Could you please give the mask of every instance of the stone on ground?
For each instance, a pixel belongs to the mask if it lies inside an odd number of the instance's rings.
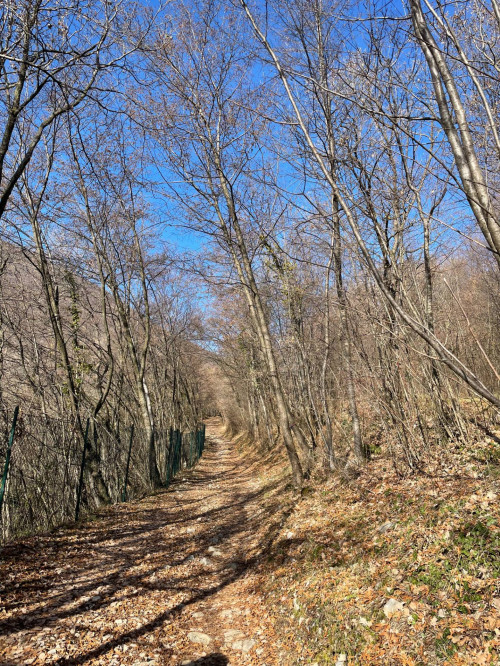
[[[208,645],[212,641],[211,637],[204,633],[199,631],[192,631],[188,633],[188,638],[191,642],[204,645]]]

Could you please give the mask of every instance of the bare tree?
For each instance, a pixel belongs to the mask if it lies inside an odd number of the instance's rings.
[[[481,380],[477,375],[450,350],[442,342],[425,324],[400,305],[387,287],[371,252],[364,238],[357,218],[356,211],[343,191],[337,178],[331,171],[326,158],[317,144],[301,110],[297,95],[290,82],[290,74],[282,63],[276,51],[271,45],[269,39],[259,26],[255,17],[245,0],[240,0],[242,6],[257,38],[266,50],[282,83],[296,120],[304,136],[306,142],[326,181],[330,186],[369,270],[381,292],[402,321],[423,339],[435,353],[438,359],[474,391],[496,407],[500,407],[500,400]]]
[[[260,352],[266,364],[278,411],[281,434],[292,466],[295,483],[300,486],[303,474],[292,436],[293,422],[278,369],[269,326],[254,269],[255,247],[250,239],[262,224],[261,211],[255,206],[264,202],[250,188],[249,173],[258,166],[258,145],[255,138],[263,131],[245,108],[253,103],[260,104],[252,89],[250,64],[243,61],[241,38],[236,35],[240,25],[226,13],[223,18],[227,23],[223,34],[216,5],[199,6],[197,14],[185,12],[178,18],[179,32],[172,40],[164,33],[158,37],[152,69],[158,78],[158,94],[163,96],[160,107],[153,106],[157,118],[155,134],[168,156],[171,166],[182,180],[176,192],[189,207],[189,215],[199,229],[212,236],[232,263],[244,292],[259,341]],[[310,450],[300,430],[295,428],[296,440],[307,457]]]

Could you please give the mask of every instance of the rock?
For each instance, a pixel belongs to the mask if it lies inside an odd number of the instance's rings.
[[[404,610],[404,603],[391,598],[386,603],[383,608],[383,612],[387,618],[392,618],[393,616],[403,612]]]
[[[360,617],[359,622],[360,625],[367,627],[371,627],[373,623],[374,622],[370,621],[364,617]]]
[[[232,646],[233,649],[242,651],[242,652],[246,653],[250,651],[256,643],[256,641],[252,639],[245,639],[241,640],[238,640],[233,643]]]
[[[193,527],[188,527],[186,530],[187,533],[193,533],[195,532],[195,528]],[[188,661],[187,663],[189,663]]]
[[[203,645],[208,645],[212,641],[211,637],[204,633],[199,631],[192,631],[188,633],[188,638],[191,642]]]
[[[200,564],[204,565],[202,566],[207,566],[211,564],[210,560],[207,558],[205,557],[203,557],[199,559],[200,563]]]
[[[381,534],[384,534],[395,526],[395,523],[391,521],[388,521],[379,527],[377,531]]]
[[[230,629],[225,631],[224,632],[224,637],[225,643],[230,643],[236,640],[242,639],[245,638],[245,634],[241,631],[237,629]]]
[[[335,666],[345,666],[347,663],[347,655],[343,653],[337,656],[337,660],[336,661]]]
[[[203,617],[204,617],[204,613],[200,611],[196,612],[195,611],[192,615],[193,618],[199,619]]]
[[[209,553],[215,557],[222,557],[223,555],[223,553],[218,549],[213,546],[210,546],[208,549],[208,553]]]

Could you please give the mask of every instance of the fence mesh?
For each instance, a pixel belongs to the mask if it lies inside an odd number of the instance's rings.
[[[0,484],[0,511],[3,542],[16,537],[47,531],[55,527],[91,513],[104,504],[115,503],[144,496],[152,491],[149,469],[149,440],[144,429],[137,427],[128,427],[121,431],[112,431],[103,424],[90,419],[83,424],[85,432],[88,423],[88,436],[84,454],[84,439],[81,426],[73,419],[57,419],[36,415],[25,415],[21,412],[14,429],[12,420],[4,430],[0,444],[0,471],[3,475]],[[160,472],[162,486],[168,487],[180,469],[193,467],[203,452],[205,440],[205,427],[202,423],[194,432],[183,433],[172,428],[154,434],[157,467]],[[81,496],[79,512],[77,508],[79,491]],[[9,459],[9,439],[12,443]]]

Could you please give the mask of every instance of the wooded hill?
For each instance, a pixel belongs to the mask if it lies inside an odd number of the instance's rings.
[[[190,340],[199,336],[200,316],[177,298],[174,289],[175,275],[169,270],[169,293],[151,307],[149,324],[145,326],[131,278],[120,295],[103,292],[95,281],[89,281],[90,266],[82,273],[66,260],[53,256],[41,264],[33,252],[3,243],[1,284],[2,308],[1,382],[2,390],[2,453],[6,449],[14,408],[20,405],[2,523],[4,538],[52,527],[73,517],[87,418],[91,421],[87,443],[85,483],[83,501],[87,512],[122,496],[131,425],[135,428],[127,497],[140,495],[165,482],[165,470],[170,444],[170,428],[193,433],[209,409],[206,403],[207,389],[201,390],[206,361],[204,350]],[[141,368],[138,362],[139,354],[147,354],[147,367]],[[148,400],[142,402],[142,391]]]
[[[173,2],[167,6],[123,2],[77,2],[61,7],[29,0],[19,6],[2,3],[0,214],[2,219],[1,402],[5,437],[14,405],[22,402],[20,428],[59,419],[74,442],[82,440],[88,416],[115,436],[134,423],[142,430],[146,484],[151,490],[161,482],[156,442],[171,426],[191,429],[207,414],[221,413],[232,432],[247,431],[251,440],[286,451],[294,486],[299,489],[315,468],[355,479],[374,452],[387,455],[399,475],[445,472],[455,449],[470,448],[499,424],[500,228],[498,218],[498,60],[500,17],[496,1],[441,6],[413,0],[406,6],[362,7],[350,2]],[[91,474],[97,504],[108,500],[105,480]],[[50,474],[57,465],[37,456],[33,462]],[[498,460],[497,441],[492,438],[491,460]],[[54,448],[65,438],[58,425]]]

